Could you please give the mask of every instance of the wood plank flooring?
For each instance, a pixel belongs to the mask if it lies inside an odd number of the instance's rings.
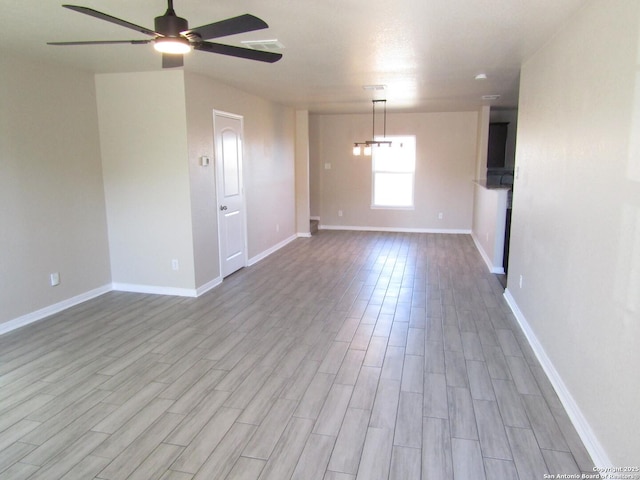
[[[0,479],[19,479],[303,480],[539,480],[546,474],[593,472],[590,459],[537,360],[502,298],[502,286],[487,270],[468,235],[451,235],[321,231],[310,239],[298,239],[261,262],[226,278],[221,286],[197,299],[113,292],[26,327],[0,337]]]

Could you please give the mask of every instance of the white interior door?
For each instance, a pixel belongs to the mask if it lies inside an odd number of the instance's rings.
[[[226,277],[246,265],[246,228],[242,171],[242,155],[243,147],[242,124],[242,117],[224,112],[214,111],[214,131],[217,189],[219,240],[222,276]]]

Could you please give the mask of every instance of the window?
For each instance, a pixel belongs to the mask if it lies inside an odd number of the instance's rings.
[[[416,144],[415,136],[394,136],[385,138],[393,143],[389,146],[372,147],[372,208],[414,208],[414,187]]]

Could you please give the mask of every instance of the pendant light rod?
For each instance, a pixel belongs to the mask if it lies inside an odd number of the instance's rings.
[[[383,139],[386,139],[386,101],[385,99],[383,104],[384,112],[384,116],[383,135]]]
[[[375,140],[375,127],[376,107],[376,103],[383,103],[383,139],[387,138],[386,137],[386,99],[380,100],[372,100],[372,109],[373,123],[372,140]]]
[[[377,100],[372,100],[372,139],[362,142],[354,142],[353,155],[360,155],[361,150],[360,146],[365,146],[365,155],[370,155],[370,150],[372,146],[380,147],[382,145],[386,145],[391,146],[392,141],[386,141],[386,99],[381,99]],[[376,105],[379,103],[383,103],[383,140],[376,140],[375,135],[376,137]]]
[[[374,140],[375,140],[375,114],[376,100],[373,100],[372,103],[372,135],[371,139]]]

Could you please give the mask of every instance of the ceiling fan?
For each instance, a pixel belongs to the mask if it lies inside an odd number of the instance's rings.
[[[246,14],[194,28],[189,29],[187,20],[177,16],[173,8],[173,0],[168,0],[168,7],[164,15],[155,18],[154,30],[149,29],[112,16],[87,7],[71,5],[61,5],[65,8],[125,27],[147,35],[154,38],[145,40],[115,40],[93,41],[48,42],[49,45],[88,45],[111,44],[146,44],[153,43],[156,50],[162,52],[162,68],[168,68],[179,67],[183,66],[183,54],[193,50],[197,50],[270,63],[276,62],[282,58],[282,54],[239,47],[206,41],[211,39],[268,28],[267,23],[255,16]]]

